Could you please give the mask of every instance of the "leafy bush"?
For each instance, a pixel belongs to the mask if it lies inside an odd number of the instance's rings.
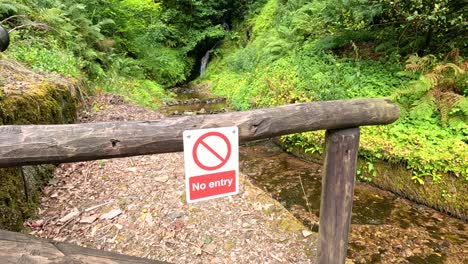
[[[376,1],[366,0],[353,0],[349,1],[333,0],[328,2],[324,11],[325,23],[331,32],[338,32],[350,30],[362,33],[373,32],[376,45],[391,52],[396,51],[405,54],[417,53],[422,54],[430,52],[437,53],[443,53],[448,52],[455,47],[466,48],[467,43],[463,39],[467,32],[468,21],[466,16],[468,9],[466,3],[462,0],[453,1],[443,0],[411,1],[403,1],[381,0]]]
[[[41,42],[35,42],[29,43],[34,40],[20,40],[11,46],[9,52],[14,59],[25,62],[33,69],[48,72],[56,72],[67,76],[80,77],[81,73],[79,69],[80,64],[80,60],[75,57],[71,52],[58,47],[57,43],[53,41],[47,43]],[[15,34],[11,37],[15,42]]]

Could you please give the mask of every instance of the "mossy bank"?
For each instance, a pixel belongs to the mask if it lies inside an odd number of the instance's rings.
[[[58,75],[48,75],[32,71],[18,63],[7,60],[0,60],[0,125],[39,124],[49,124],[72,123],[76,120],[77,87],[75,82]],[[21,229],[25,218],[29,217],[36,207],[42,186],[50,179],[55,166],[49,165],[27,166],[20,168],[14,168],[0,169],[0,229],[4,229],[17,231]]]

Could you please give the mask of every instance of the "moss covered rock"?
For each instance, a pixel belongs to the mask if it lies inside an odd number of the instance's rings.
[[[45,74],[32,71],[18,63],[6,60],[0,60],[0,125],[27,124],[50,124],[71,123],[76,120],[76,82],[58,75]],[[39,166],[26,166],[19,168],[0,169],[0,228],[17,231],[21,229],[25,219],[31,215],[38,203],[42,186],[48,181],[52,174],[54,166],[47,165]]]

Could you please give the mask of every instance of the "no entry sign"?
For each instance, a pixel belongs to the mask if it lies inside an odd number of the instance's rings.
[[[237,127],[223,127],[210,129],[188,130],[183,133],[185,171],[185,176],[187,199],[189,203],[237,194],[239,190],[238,167],[239,153],[238,146],[238,140],[239,136]]]

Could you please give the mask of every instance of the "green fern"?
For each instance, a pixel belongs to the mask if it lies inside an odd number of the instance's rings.
[[[426,121],[430,121],[433,117],[433,116],[437,111],[437,106],[434,102],[433,98],[429,95],[425,95],[420,99],[414,102],[413,106],[410,110],[409,115],[411,119],[415,120]]]
[[[468,98],[465,97],[454,104],[452,108],[451,107],[450,112],[448,115],[447,122],[450,127],[455,129],[455,130],[464,132],[466,137],[468,137]]]
[[[26,13],[30,11],[29,7],[21,3],[14,1],[0,1],[0,19],[2,19],[7,18],[4,16],[10,16],[18,14],[22,14]]]
[[[421,76],[418,80],[412,81],[408,87],[393,94],[393,98],[397,100],[402,105],[409,109],[408,114],[411,119],[420,120],[429,120],[437,115],[442,123],[447,125],[454,130],[459,131],[466,128],[462,123],[468,123],[468,105],[466,97],[460,94],[461,88],[457,87],[464,83],[468,77],[466,70],[468,66],[459,56],[453,57],[454,62],[437,62],[436,57],[432,55],[421,57],[413,55],[408,58],[406,68],[407,71],[420,72]]]

